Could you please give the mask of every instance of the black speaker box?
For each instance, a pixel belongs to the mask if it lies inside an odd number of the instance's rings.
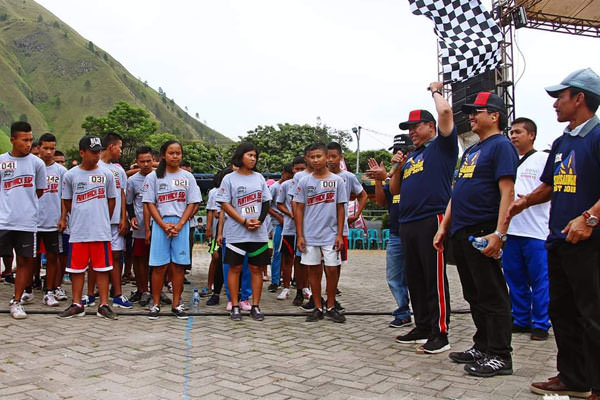
[[[452,105],[454,116],[454,121],[459,135],[471,131],[468,115],[464,114],[461,110],[462,105],[466,103],[473,103],[477,93],[481,91],[486,91],[495,92],[496,87],[495,80],[495,69],[481,74],[462,82],[451,84],[452,96]]]

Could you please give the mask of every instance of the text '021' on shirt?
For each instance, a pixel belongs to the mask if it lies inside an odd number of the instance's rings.
[[[71,200],[71,210],[69,219],[70,237],[69,241],[73,243],[103,241],[111,241],[110,219],[108,205],[108,199],[115,199],[118,194],[112,172],[100,166],[93,170],[85,170],[78,166],[66,172],[63,177],[62,199]],[[113,213],[118,212],[115,207]]]
[[[125,192],[127,184],[127,176],[123,168],[118,165],[114,163],[106,163],[101,160],[98,162],[98,166],[108,169],[113,175],[116,188],[119,194],[116,198],[116,203],[115,208],[116,212],[113,213],[111,219],[111,224],[119,224],[121,219],[121,191]]]
[[[24,231],[33,232],[37,231],[38,223],[39,201],[36,190],[47,188],[46,167],[42,160],[31,154],[21,157],[14,157],[8,153],[0,154],[0,230]]]
[[[57,231],[57,225],[61,216],[61,205],[62,183],[63,177],[67,170],[65,167],[58,163],[55,162],[46,167],[46,174],[47,186],[39,200],[39,214],[38,231],[48,232]]]
[[[229,203],[241,217],[248,219],[257,218],[261,215],[262,203],[271,201],[271,194],[263,176],[257,172],[253,172],[249,175],[243,175],[236,171],[225,176],[218,191],[216,200],[221,203]],[[263,223],[258,229],[251,231],[242,225],[233,218],[226,218],[224,226],[224,231],[223,236],[227,239],[227,243],[264,242],[268,242],[268,233],[267,224]]]
[[[138,229],[132,231],[133,238],[141,239],[145,238],[145,231],[143,209],[143,196],[146,190],[144,183],[147,175],[145,176],[138,172],[130,177],[127,182],[126,198],[127,204],[132,204],[134,207],[135,216],[138,223]],[[131,219],[134,216],[130,216]]]
[[[330,173],[327,177],[322,179],[316,178],[311,174],[302,178],[298,184],[292,201],[304,204],[303,233],[305,239],[306,245],[313,246],[322,246],[333,245],[338,232],[337,211],[337,205],[347,202],[348,197],[345,187],[343,179],[336,174]]]
[[[145,180],[145,192],[143,196],[143,202],[155,204],[161,217],[171,216],[182,218],[186,208],[190,204],[200,203],[202,199],[201,193],[193,175],[190,172],[180,169],[174,173],[165,172],[164,177],[158,178],[155,171],[148,174]]]
[[[515,179],[518,156],[516,150],[510,141],[503,134],[495,134],[477,143],[467,149],[462,156],[451,202],[451,222],[450,235],[454,235],[460,229],[488,222],[497,222],[500,200],[499,179],[505,177]]]

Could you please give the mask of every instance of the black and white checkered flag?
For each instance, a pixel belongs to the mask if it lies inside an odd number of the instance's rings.
[[[496,68],[501,60],[500,43],[503,39],[501,31],[491,16],[489,12],[485,10],[479,0],[409,0],[411,12],[416,15],[424,15],[435,23],[434,30],[439,40],[444,81],[460,82],[490,70]]]

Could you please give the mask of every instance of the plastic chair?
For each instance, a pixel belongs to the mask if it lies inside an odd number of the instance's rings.
[[[349,245],[351,249],[356,249],[357,247],[357,242],[360,242],[362,250],[363,249],[365,249],[365,240],[362,229],[355,229],[353,228],[350,233],[351,237],[349,237]]]
[[[379,237],[378,230],[376,229],[369,229],[367,232],[367,248],[371,250],[371,246],[372,242],[375,242],[375,246],[378,250],[379,248]]]
[[[390,235],[390,230],[388,229],[383,229],[382,232],[382,237],[381,241],[382,245],[382,249],[386,249],[389,241]]]

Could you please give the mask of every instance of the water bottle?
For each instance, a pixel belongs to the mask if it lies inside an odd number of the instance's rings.
[[[468,240],[472,245],[475,248],[480,251],[482,251],[486,248],[488,244],[487,240],[481,237],[468,236]],[[502,258],[502,256],[503,252],[501,248],[500,251],[498,259]]]
[[[200,297],[199,290],[196,288],[194,288],[192,301],[192,305],[194,308],[198,308],[200,303]]]

